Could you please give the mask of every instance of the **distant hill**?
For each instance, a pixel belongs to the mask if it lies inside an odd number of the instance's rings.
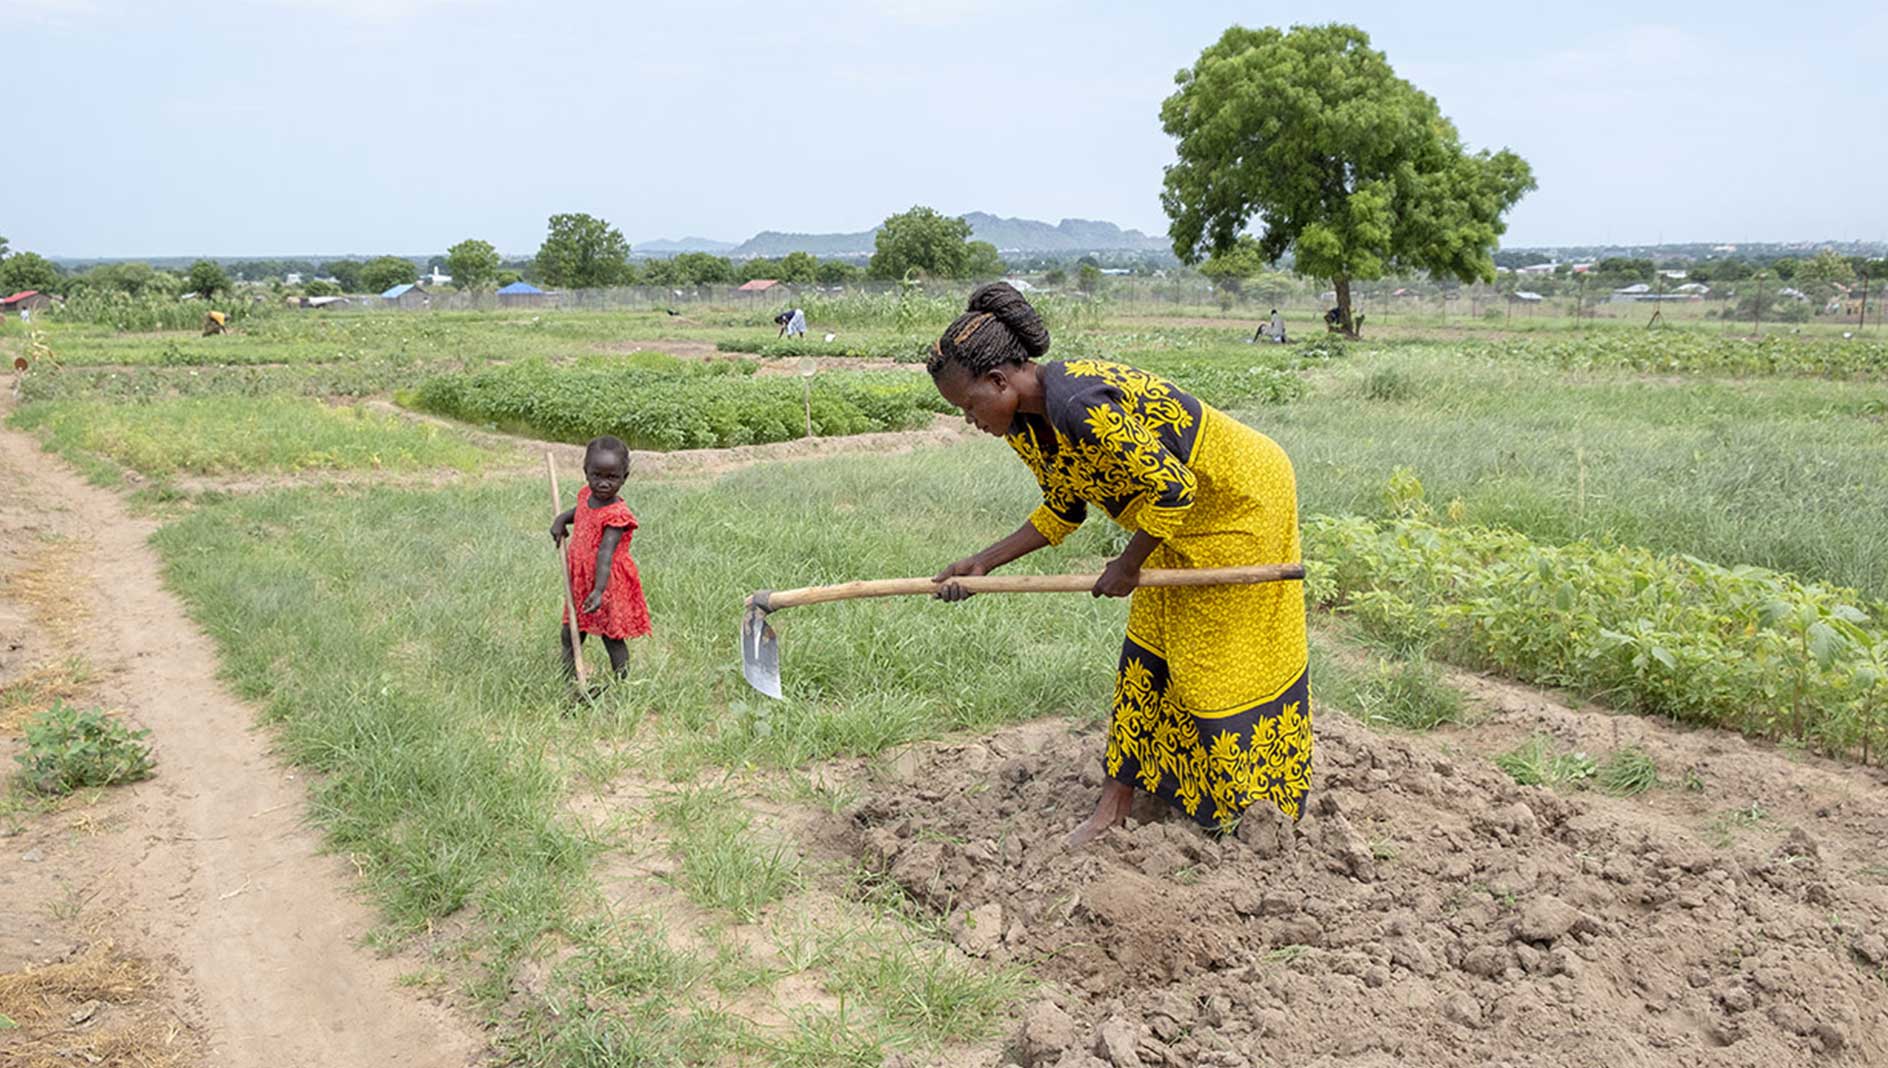
[[[1165,237],[1151,237],[1137,230],[1124,230],[1110,222],[1079,219],[1065,219],[1053,226],[1036,220],[1004,218],[980,212],[971,212],[962,217],[972,225],[974,239],[991,242],[1002,253],[1018,252],[1029,253],[1123,251],[1156,252],[1171,250],[1170,242]]]
[[[1038,254],[1104,252],[1170,252],[1170,244],[1165,237],[1151,237],[1137,230],[1125,230],[1110,222],[1067,218],[1056,224],[1027,219],[1005,218],[982,212],[972,212],[961,216],[972,225],[974,240],[989,241],[1003,254]],[[825,258],[864,258],[873,254],[877,227],[866,231],[847,233],[797,233],[764,231],[737,245],[697,238],[646,241],[633,245],[634,255],[664,257],[687,251],[707,251],[737,259],[775,258],[800,250]]]
[[[804,251],[823,258],[847,258],[868,257],[874,252],[877,227],[871,230],[855,233],[806,234],[767,231],[757,234],[726,254],[733,258],[744,259],[761,257],[776,258],[795,251]]]
[[[686,237],[679,240],[654,240],[640,243],[632,246],[632,254],[659,255],[665,256],[686,252],[707,252],[717,254],[725,254],[737,247],[735,243],[719,241],[700,237]]]

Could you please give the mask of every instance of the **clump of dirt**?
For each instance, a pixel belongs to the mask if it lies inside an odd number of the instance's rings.
[[[1313,793],[1307,816],[1295,826],[1268,806],[1255,807],[1233,837],[1217,840],[1145,797],[1127,824],[1081,852],[1064,851],[1060,840],[1092,807],[1101,779],[1099,730],[1032,725],[972,743],[913,749],[872,785],[852,816],[853,849],[917,901],[945,916],[963,951],[996,962],[1025,962],[1051,982],[1043,999],[1027,1007],[1006,1056],[1026,1068],[1343,1063],[1347,1065],[1859,1065],[1888,1063],[1888,889],[1844,858],[1875,819],[1763,825],[1714,846],[1706,828],[1648,816],[1646,801],[1519,787],[1476,755],[1451,755],[1430,739],[1379,736],[1338,713],[1320,712]],[[1849,803],[1888,811],[1880,793]]]

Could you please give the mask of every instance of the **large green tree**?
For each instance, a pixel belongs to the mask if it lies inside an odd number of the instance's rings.
[[[60,276],[57,268],[52,262],[34,252],[22,252],[7,256],[0,264],[0,297],[25,290],[54,291],[59,284]]]
[[[1349,284],[1414,269],[1467,282],[1494,279],[1492,251],[1505,227],[1501,216],[1535,185],[1528,164],[1509,151],[1469,153],[1433,98],[1397,76],[1363,31],[1349,25],[1332,24],[1281,29],[1233,27],[1175,79],[1180,88],[1161,105],[1162,128],[1177,140],[1177,161],[1166,170],[1162,196],[1175,252],[1187,264],[1232,248],[1255,217],[1263,224],[1257,239],[1268,263],[1291,251],[1296,272],[1333,283],[1344,331],[1354,337]]]
[[[961,218],[944,216],[929,207],[915,206],[908,211],[888,217],[875,236],[875,250],[867,269],[874,278],[901,279],[911,270],[933,277],[952,278],[967,277],[972,264],[971,225]]]
[[[321,264],[320,272],[335,279],[344,293],[355,293],[363,291],[361,275],[363,264],[355,260],[337,260]]]
[[[455,287],[461,290],[487,289],[492,287],[498,273],[500,258],[492,244],[482,240],[469,238],[450,247],[447,251],[446,267]]]
[[[625,284],[628,273],[630,246],[619,231],[602,219],[581,213],[568,213],[550,216],[547,236],[536,255],[538,273],[547,284],[567,288],[599,288]]]
[[[382,256],[363,264],[360,269],[359,280],[366,292],[378,294],[396,286],[417,282],[419,275],[418,267],[410,260],[395,256]]]
[[[817,258],[810,253],[803,251],[795,251],[787,254],[778,261],[778,277],[781,281],[793,284],[805,284],[817,281],[819,262]]]
[[[185,282],[187,289],[205,300],[213,298],[218,292],[227,292],[231,286],[230,279],[222,267],[214,261],[205,259],[196,261],[189,270]]]

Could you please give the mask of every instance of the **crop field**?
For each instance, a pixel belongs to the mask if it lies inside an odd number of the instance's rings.
[[[744,683],[734,636],[743,599],[754,590],[928,574],[1016,529],[1040,492],[1004,443],[958,432],[920,363],[955,301],[822,297],[805,305],[812,332],[791,343],[747,310],[257,313],[216,338],[124,308],[124,321],[5,327],[0,354],[31,356],[6,403],[4,606],[25,636],[0,673],[0,761],[32,756],[29,722],[84,729],[95,784],[52,799],[17,775],[0,784],[0,845],[43,855],[6,887],[72,904],[31,921],[39,938],[111,905],[53,871],[85,839],[126,870],[146,856],[125,791],[216,792],[184,768],[189,754],[251,744],[281,760],[293,794],[245,794],[238,836],[308,833],[307,869],[337,886],[337,939],[364,942],[412,1010],[473,1023],[471,1062],[536,1066],[1217,1065],[1283,1063],[1531,1064],[1888,1064],[1888,407],[1888,341],[1878,331],[1735,334],[1720,323],[1386,318],[1361,341],[1255,345],[1241,320],[1046,301],[1055,357],[1106,357],[1159,373],[1278,441],[1294,461],[1302,516],[1318,745],[1308,814],[1295,826],[1268,809],[1220,839],[1147,807],[1081,852],[1057,844],[1094,803],[1126,603],[1078,597],[984,595],[959,606],[908,597],[796,608],[778,614],[786,700],[767,701]],[[542,455],[555,455],[567,507],[582,481],[569,448],[606,433],[635,449],[623,495],[640,523],[631,544],[654,622],[622,678],[574,695],[558,664],[559,583]],[[130,993],[15,989],[0,975],[0,1051],[97,1001],[143,1024]],[[281,883],[232,861],[190,908],[245,910],[260,930]],[[1017,572],[1097,572],[1127,537],[1098,518]],[[140,608],[122,621],[97,595],[141,568]],[[208,637],[195,655],[131,640],[186,630]],[[97,707],[152,731],[140,741],[70,711]],[[219,699],[260,730],[211,727]],[[149,763],[109,759],[144,744]]]

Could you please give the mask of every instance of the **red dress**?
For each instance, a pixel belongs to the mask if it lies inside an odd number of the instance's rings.
[[[571,602],[578,608],[578,631],[615,639],[647,636],[652,626],[636,566],[630,552],[630,543],[638,523],[621,497],[602,509],[588,507],[591,490],[585,485],[579,492],[574,518],[566,542],[571,579]],[[622,528],[622,534],[612,558],[609,584],[597,612],[587,613],[580,611],[594,584],[597,554],[605,528]],[[570,610],[566,609],[563,619],[567,624]]]

